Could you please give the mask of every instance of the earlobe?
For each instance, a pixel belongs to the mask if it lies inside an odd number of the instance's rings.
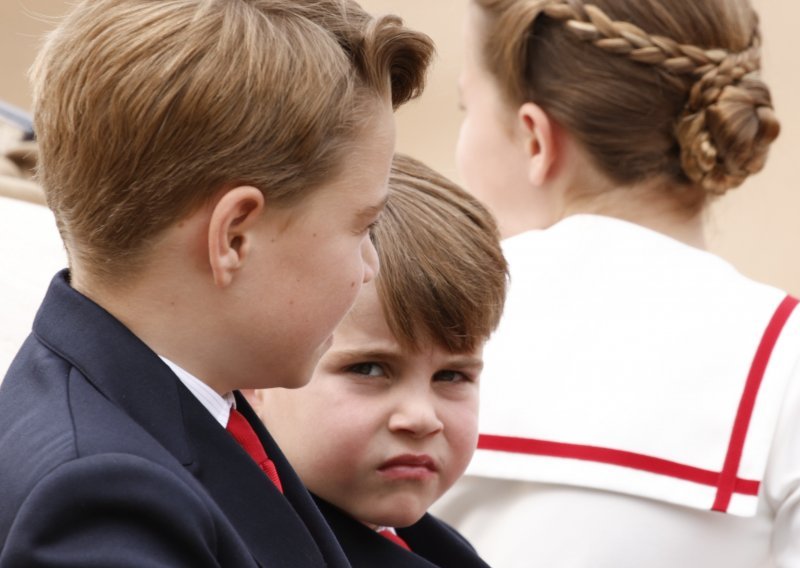
[[[556,141],[554,121],[543,109],[534,103],[528,102],[522,105],[518,112],[518,117],[523,130],[526,151],[529,157],[529,181],[536,186],[543,186],[552,173],[558,151]]]
[[[238,186],[225,192],[213,207],[210,218],[208,232],[208,246],[209,260],[215,284],[221,288],[229,286],[233,281],[238,271],[248,258],[254,237],[253,230],[264,209],[265,200],[261,191],[251,186]]]

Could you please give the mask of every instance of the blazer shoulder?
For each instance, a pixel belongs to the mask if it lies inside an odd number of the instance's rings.
[[[36,482],[60,464],[76,458],[78,454],[74,424],[68,394],[68,378],[74,368],[31,336],[26,342],[0,385],[0,463],[14,464],[13,468],[0,468],[0,494],[2,498],[0,509],[0,526],[4,517],[3,510],[13,506],[14,500],[12,496],[24,493]]]

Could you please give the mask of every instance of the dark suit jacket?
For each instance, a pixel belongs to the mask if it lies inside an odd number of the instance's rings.
[[[110,314],[68,286],[66,270],[55,277],[34,322],[33,332],[23,345],[0,387],[0,567],[74,566],[269,567],[350,566],[311,497],[259,420],[240,396],[237,404],[258,434],[278,470],[286,496],[280,494],[256,464],[183,385],[159,357]]]
[[[450,526],[428,514],[412,526],[396,530],[398,534],[404,539],[413,552],[408,551],[356,520],[328,502],[314,495],[316,502],[338,539],[353,568],[488,568],[487,564],[481,559],[466,539]]]

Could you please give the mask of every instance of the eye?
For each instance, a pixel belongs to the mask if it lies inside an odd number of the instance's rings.
[[[433,380],[439,382],[454,383],[467,382],[471,382],[474,380],[472,378],[461,372],[448,370],[439,371],[434,375]]]
[[[374,230],[378,225],[380,220],[378,218],[367,226],[366,231],[367,232],[369,233],[371,238]]]
[[[380,377],[386,375],[384,368],[380,364],[369,362],[364,362],[348,366],[345,371],[351,374],[374,377]]]

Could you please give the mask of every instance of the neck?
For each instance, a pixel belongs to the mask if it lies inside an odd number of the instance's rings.
[[[156,271],[160,278],[143,277],[126,282],[125,286],[110,288],[85,277],[73,276],[71,284],[78,291],[102,307],[123,324],[155,353],[168,359],[198,378],[219,394],[223,394],[233,389],[230,385],[215,381],[215,377],[225,377],[227,374],[214,367],[214,351],[216,344],[206,332],[219,327],[205,315],[213,313],[213,309],[197,309],[196,306],[208,306],[208,298],[197,296],[199,281],[193,286],[186,286],[184,280],[166,278],[164,271]]]
[[[638,187],[612,189],[585,199],[572,200],[565,209],[562,218],[579,213],[602,215],[620,219],[637,224],[668,236],[686,244],[702,250],[707,250],[705,235],[705,210],[690,211],[665,191],[656,188]]]

